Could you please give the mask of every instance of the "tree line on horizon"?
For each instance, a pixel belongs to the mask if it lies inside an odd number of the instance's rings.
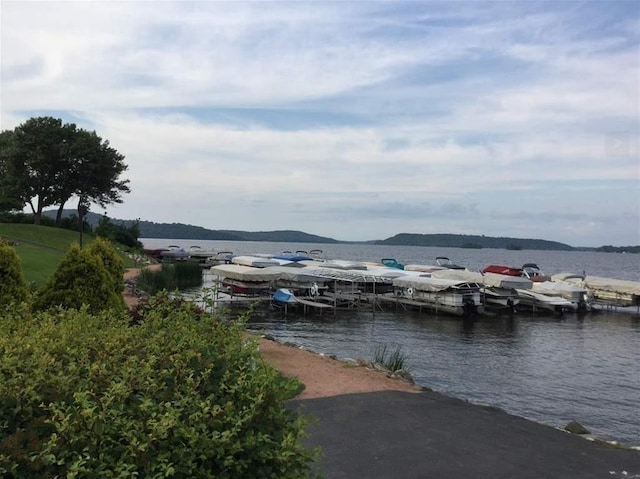
[[[297,231],[287,230],[254,232],[230,230],[215,230],[183,223],[156,223],[152,221],[112,219],[112,223],[122,228],[136,228],[141,238],[181,239],[223,241],[262,241],[296,243],[393,245],[439,247],[452,247],[474,249],[488,248],[516,250],[528,249],[532,250],[591,251],[627,253],[640,253],[640,246],[625,246],[575,247],[559,242],[537,239],[455,234],[416,234],[402,233],[383,240],[355,241],[344,241]],[[88,213],[87,222],[94,228],[104,217],[95,213]],[[73,210],[64,210],[63,218],[73,214]],[[56,211],[44,211],[44,215],[53,217]]]

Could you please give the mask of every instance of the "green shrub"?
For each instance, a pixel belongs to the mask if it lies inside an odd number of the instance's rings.
[[[0,307],[11,304],[25,302],[29,296],[29,290],[22,271],[20,259],[14,248],[4,241],[0,239]]]
[[[34,303],[34,310],[44,310],[56,307],[60,307],[64,309],[80,309],[83,305],[87,305],[89,313],[95,313],[109,309],[124,309],[123,295],[114,291],[113,281],[103,263],[101,258],[93,254],[88,250],[82,250],[75,243],[69,250],[46,285],[36,296]]]
[[[123,290],[124,286],[123,276],[125,272],[125,268],[122,259],[108,240],[99,237],[86,248],[88,252],[100,258],[111,280],[113,289],[116,293],[121,294]]]
[[[25,321],[18,312],[0,320],[0,475],[11,478],[37,477],[46,479],[57,477],[99,478],[131,477],[220,478],[306,478],[316,452],[305,449],[301,443],[306,420],[284,404],[298,391],[299,381],[284,377],[260,359],[256,340],[247,340],[241,324],[217,322],[210,315],[194,322],[189,309],[175,307],[170,313],[165,303],[157,308],[152,302],[138,326],[128,326],[128,319],[105,313],[91,315],[84,311],[45,312]]]

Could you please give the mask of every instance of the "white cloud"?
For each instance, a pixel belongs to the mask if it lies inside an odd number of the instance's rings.
[[[627,184],[639,176],[640,70],[636,11],[609,10],[596,3],[581,9],[563,3],[541,10],[536,4],[411,2],[310,3],[304,2],[8,2],[2,3],[2,128],[12,128],[34,114],[73,115],[73,121],[96,131],[126,156],[133,191],[122,205],[109,209],[126,217],[195,224],[223,229],[298,229],[343,239],[381,238],[405,231],[422,232],[427,226],[445,232],[514,235],[524,232],[581,245],[603,243],[601,199],[591,193],[598,186],[609,195],[624,185],[605,229],[609,243],[638,243],[638,196]],[[571,180],[569,198],[552,189]],[[581,217],[556,216],[580,208]]]

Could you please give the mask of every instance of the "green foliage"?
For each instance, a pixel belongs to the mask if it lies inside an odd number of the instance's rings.
[[[161,270],[157,271],[146,269],[142,270],[137,283],[139,288],[151,294],[155,294],[160,291],[165,290],[171,291],[176,289],[181,290],[201,286],[203,282],[202,273],[202,269],[198,263],[190,261],[184,261],[171,264],[163,264]]]
[[[109,241],[99,237],[87,247],[87,251],[100,259],[108,274],[111,282],[113,291],[121,295],[124,286],[123,277],[125,271],[124,264],[120,256]]]
[[[118,309],[124,309],[124,301],[122,295],[114,291],[114,283],[103,263],[101,258],[87,250],[81,250],[78,245],[74,244],[67,253],[47,284],[36,296],[34,303],[35,310],[43,310],[58,307],[65,309],[80,309],[83,305],[87,306],[89,312],[94,313],[113,308]]]
[[[101,236],[107,238],[131,248],[141,249],[142,245],[138,240],[140,235],[139,226],[139,221],[132,222],[129,226],[122,224],[115,224],[105,215],[102,216],[95,231],[96,236]]]
[[[20,303],[28,300],[29,292],[21,267],[20,259],[14,248],[0,238],[0,308],[15,303]]]
[[[191,310],[168,305],[166,297],[161,301],[152,300],[141,322],[132,328],[124,317],[106,313],[91,315],[84,311],[45,312],[30,318],[19,310],[8,312],[0,322],[0,475],[9,478],[99,477],[184,478],[306,478],[315,453],[304,448],[301,442],[307,420],[284,404],[298,389],[298,380],[285,378],[260,359],[256,340],[246,339],[242,324],[219,322],[209,315],[194,322]]]
[[[382,366],[387,370],[392,372],[401,371],[399,370],[407,371],[406,356],[402,351],[401,345],[392,350],[387,344],[378,344],[375,349],[374,354],[374,363]]]

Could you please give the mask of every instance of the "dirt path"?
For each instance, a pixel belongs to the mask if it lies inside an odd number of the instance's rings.
[[[420,392],[421,388],[401,379],[387,377],[386,373],[348,363],[266,339],[261,339],[259,345],[260,353],[265,360],[286,376],[291,377],[296,377],[305,385],[305,389],[296,399],[307,399],[340,395],[380,391],[389,391]]]

